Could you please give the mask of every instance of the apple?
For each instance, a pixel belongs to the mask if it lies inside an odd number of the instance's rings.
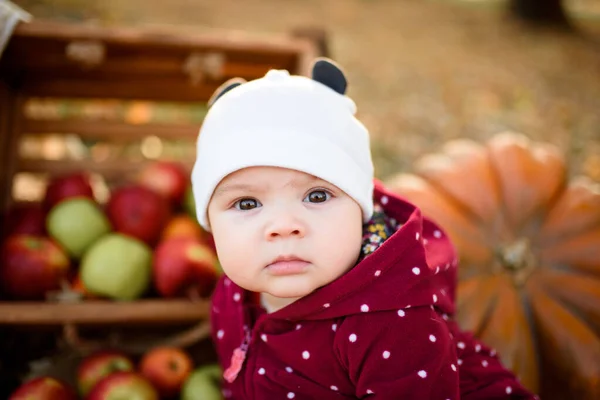
[[[126,234],[139,239],[152,246],[159,238],[163,228],[170,216],[170,207],[167,201],[162,196],[147,188],[140,186],[128,186],[116,189],[111,195],[106,207],[108,217],[116,231]]]
[[[47,219],[47,230],[50,236],[58,242],[69,254],[73,258],[79,259],[88,248],[101,237],[110,232],[111,228],[109,221],[95,201],[82,197],[63,200],[50,210]]]
[[[181,394],[181,400],[222,400],[223,396],[221,391],[222,371],[218,364],[208,364],[195,369],[189,376],[183,386]]]
[[[174,238],[161,242],[154,251],[153,270],[153,279],[154,285],[160,295],[164,297],[175,297],[193,292],[204,297],[210,295],[218,277],[217,256],[209,247],[196,239],[190,238]]]
[[[137,178],[137,183],[154,191],[165,197],[172,205],[179,205],[182,201],[190,179],[188,174],[180,164],[174,162],[164,161],[157,161],[149,164],[141,171]]]
[[[62,281],[67,280],[70,265],[70,261],[66,253],[50,239],[45,237],[26,235],[14,235],[9,237],[3,242],[0,263],[0,283],[5,293],[16,299],[43,299],[47,292],[59,289]]]
[[[163,397],[171,397],[177,395],[180,391],[185,381],[193,369],[193,362],[188,354],[181,349],[176,347],[169,347],[165,346],[152,349],[143,356],[140,362],[140,373],[148,379]]]
[[[116,372],[109,375],[98,382],[91,391],[86,399],[87,400],[159,400],[159,396],[156,390],[148,380],[136,372],[126,371]]]
[[[94,194],[88,174],[80,172],[73,173],[57,177],[51,179],[46,188],[46,192],[42,201],[45,210],[49,210],[64,199],[75,197],[85,197],[94,200]]]
[[[77,369],[77,382],[80,394],[86,397],[96,384],[104,378],[116,372],[123,371],[134,371],[135,367],[131,359],[121,352],[110,350],[104,350],[92,354],[84,358],[79,365]]]
[[[6,227],[5,236],[16,234],[25,234],[43,236],[46,234],[45,224],[46,214],[40,205],[36,204],[22,204],[12,206],[6,214],[5,217],[5,223]]]
[[[75,393],[67,384],[56,378],[47,376],[42,376],[27,381],[20,386],[10,395],[9,400],[76,400],[77,398]]]
[[[192,187],[193,186],[189,185],[186,190],[183,206],[185,211],[190,215],[193,220],[197,221],[196,205],[193,193]],[[203,241],[207,243],[211,249],[216,252],[216,248],[212,234],[210,232],[206,232],[201,226],[203,233]]]
[[[205,237],[204,241],[209,248],[211,248],[212,251],[216,253],[216,246],[213,235],[207,232]]]
[[[93,294],[107,297],[118,300],[132,300],[141,297],[148,289],[151,281],[152,269],[152,250],[144,243],[132,237],[116,233],[109,233],[92,245],[82,258],[80,265],[80,276],[87,290]]]
[[[172,238],[184,237],[194,238],[202,241],[207,235],[198,223],[198,222],[189,216],[184,214],[180,214],[174,216],[168,221],[161,234],[161,241],[163,241]]]

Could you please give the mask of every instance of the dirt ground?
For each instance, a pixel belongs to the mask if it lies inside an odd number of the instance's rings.
[[[483,141],[496,133],[506,130],[521,132],[532,138],[558,144],[567,154],[573,174],[583,173],[600,182],[600,18],[575,21],[585,36],[525,29],[509,21],[499,6],[483,6],[481,2],[386,0],[221,0],[217,1],[197,0],[107,0],[95,2],[76,0],[16,1],[39,18],[87,21],[91,23],[134,26],[158,26],[195,32],[209,30],[236,30],[262,34],[285,34],[295,27],[314,26],[327,28],[332,57],[344,66],[349,77],[349,93],[358,105],[360,117],[371,131],[377,174],[381,179],[401,170],[409,170],[413,161],[421,155],[438,149],[445,140],[462,137]]]

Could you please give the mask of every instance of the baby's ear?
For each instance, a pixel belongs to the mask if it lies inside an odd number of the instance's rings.
[[[211,97],[208,102],[208,107],[210,107],[222,96],[229,91],[242,84],[247,81],[242,78],[233,78],[228,80],[218,87],[215,91]]]
[[[313,63],[312,74],[312,79],[321,83],[327,86],[340,94],[345,94],[347,87],[347,81],[343,72],[337,64],[328,58],[319,58]]]

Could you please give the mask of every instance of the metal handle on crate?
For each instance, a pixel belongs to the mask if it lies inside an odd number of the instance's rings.
[[[192,345],[210,336],[210,325],[209,321],[200,321],[200,322],[183,331],[165,338],[156,340],[137,340],[133,342],[124,343],[116,332],[109,333],[109,337],[106,341],[96,340],[90,340],[82,338],[76,325],[72,324],[67,324],[63,325],[62,337],[66,345],[71,348],[82,354],[87,354],[107,348],[118,348],[130,354],[137,355],[143,354],[152,348],[160,346],[168,346],[184,348]]]

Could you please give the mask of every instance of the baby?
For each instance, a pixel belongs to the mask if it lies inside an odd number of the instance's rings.
[[[512,399],[535,399],[500,362],[495,352],[459,329],[453,320],[457,258],[453,245],[441,229],[422,215],[417,207],[387,191],[374,177],[367,129],[355,118],[356,104],[345,95],[347,84],[344,74],[331,60],[319,59],[313,64],[312,77],[291,76],[287,71],[273,70],[255,81],[230,80],[214,94],[197,143],[197,160],[191,175],[199,223],[213,235],[224,274],[213,295],[212,314],[213,338],[224,373],[224,397],[235,399]]]

